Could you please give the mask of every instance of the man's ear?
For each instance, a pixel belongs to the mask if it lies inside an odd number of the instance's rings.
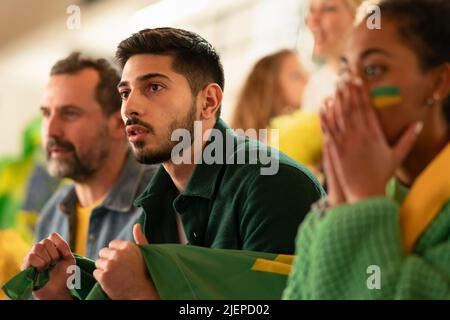
[[[108,125],[109,131],[111,138],[119,140],[125,139],[126,134],[123,120],[122,120],[120,111],[117,111],[110,115],[108,121]]]
[[[209,83],[200,93],[200,98],[202,103],[200,107],[201,108],[201,112],[200,116],[202,120],[206,120],[217,117],[215,116],[222,102],[223,92],[219,85],[215,83]]]
[[[450,92],[450,63],[445,63],[445,64],[441,66],[436,70],[437,74],[435,84],[434,82],[433,94],[433,98],[436,100],[440,101],[444,100],[449,96]]]

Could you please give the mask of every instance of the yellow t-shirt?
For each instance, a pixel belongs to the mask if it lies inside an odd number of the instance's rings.
[[[298,162],[306,166],[312,166],[317,165],[320,160],[322,155],[323,137],[321,130],[319,117],[317,114],[304,112],[300,110],[290,115],[282,116],[272,119],[270,126],[271,129],[278,129],[279,131],[278,142],[272,136],[268,144],[278,149],[286,154]]]
[[[282,116],[272,119],[270,126],[271,129],[278,129],[279,133],[278,137],[270,136],[269,145],[280,150],[301,164],[307,167],[318,178],[319,182],[323,183],[323,175],[318,169],[322,156],[322,150],[324,139],[320,126],[320,120],[318,115],[314,113],[299,110],[292,114]]]
[[[75,212],[76,216],[76,226],[75,245],[74,252],[80,255],[86,256],[86,248],[89,226],[90,216],[92,211],[103,202],[104,198],[103,197],[90,206],[86,207],[82,207],[77,201]]]

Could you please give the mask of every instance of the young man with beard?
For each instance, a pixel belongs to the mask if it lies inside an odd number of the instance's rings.
[[[129,239],[133,224],[142,211],[133,207],[133,201],[143,190],[153,175],[154,167],[141,165],[137,163],[128,147],[120,114],[120,97],[117,92],[116,86],[120,79],[117,71],[104,59],[92,59],[73,53],[55,64],[51,70],[50,79],[45,89],[41,103],[42,124],[41,135],[48,162],[48,171],[52,176],[71,179],[74,183],[60,188],[47,203],[40,216],[36,231],[36,239],[41,242],[34,249],[42,253],[51,243],[45,239],[51,232],[56,232],[69,242],[71,249],[78,254],[94,259],[98,257],[99,250],[115,239]]]
[[[219,117],[224,85],[224,75],[219,56],[208,42],[193,32],[170,28],[145,29],[120,43],[116,55],[123,68],[122,78],[118,86],[122,101],[121,113],[134,154],[139,161],[146,164],[162,163],[148,187],[134,203],[145,211],[133,232],[137,244],[154,243],[182,243],[205,247],[249,250],[292,254],[297,229],[311,205],[324,194],[321,187],[308,171],[283,154],[270,158],[277,163],[277,170],[271,174],[263,174],[265,167],[261,161],[252,164],[239,162],[234,155],[257,153],[276,154],[276,151],[258,143],[235,135]],[[107,295],[113,299],[155,299],[158,295],[148,274],[141,251],[133,242],[116,240],[100,251],[93,274]],[[38,257],[36,252],[27,256],[25,266],[37,266],[42,269],[51,264],[57,263],[56,267],[62,269],[75,262],[67,245],[56,235],[51,235],[49,239],[59,251],[60,255],[39,257],[43,263],[36,265],[33,261]],[[172,154],[178,143],[172,139],[176,130],[202,137],[210,135],[214,141],[202,140],[199,145],[189,143],[183,150],[183,160],[187,154],[194,161],[178,161]],[[70,298],[65,283],[67,277],[53,277],[41,291],[49,298]],[[219,161],[207,164],[205,160],[207,151],[214,145]],[[234,141],[233,149],[223,152],[219,142]],[[195,124],[200,124],[201,130],[197,132]]]

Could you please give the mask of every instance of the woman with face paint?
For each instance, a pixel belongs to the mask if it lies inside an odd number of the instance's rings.
[[[334,97],[321,111],[321,125],[325,138],[324,162],[329,194],[327,199],[317,204],[300,228],[297,245],[297,256],[284,295],[284,299],[450,299],[450,59],[450,2],[446,0],[386,0],[379,3],[381,11],[381,29],[368,29],[367,16],[357,25],[341,60],[341,68],[345,80],[340,83]]]

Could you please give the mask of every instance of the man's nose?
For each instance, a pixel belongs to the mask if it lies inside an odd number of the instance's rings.
[[[121,112],[122,118],[126,123],[126,120],[133,116],[137,117],[142,116],[144,115],[148,106],[147,105],[140,95],[132,91],[127,98],[127,99],[122,101]]]
[[[43,134],[48,137],[59,137],[63,135],[63,125],[56,115],[52,115],[45,119],[44,118],[43,125]]]

